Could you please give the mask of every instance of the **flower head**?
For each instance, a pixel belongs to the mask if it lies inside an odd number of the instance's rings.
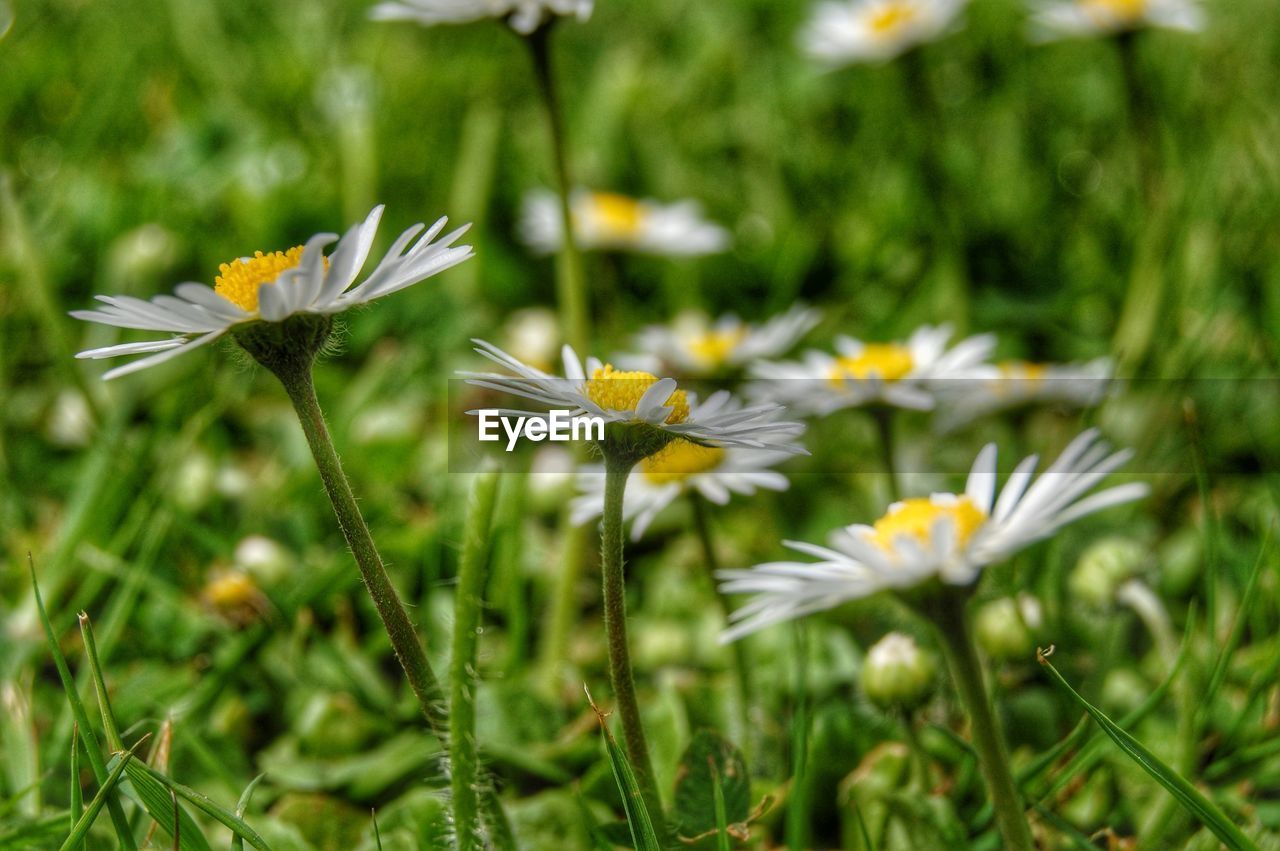
[[[968,0],[827,0],[819,4],[801,36],[802,46],[812,59],[831,67],[862,63],[888,61],[917,46],[937,39],[952,29]]]
[[[531,34],[546,22],[562,16],[572,16],[583,22],[591,16],[594,0],[389,0],[375,5],[369,14],[373,19],[386,21],[407,20],[426,26],[467,23],[484,19],[503,19],[517,32],[523,35]]]
[[[802,306],[795,306],[786,312],[758,324],[744,322],[733,314],[727,314],[712,322],[703,314],[696,312],[681,313],[671,324],[649,326],[637,336],[638,354],[626,356],[623,360],[656,369],[666,369],[681,375],[705,377],[744,367],[758,359],[781,356],[819,321],[818,311]]]
[[[792,423],[778,431],[777,439],[784,448],[763,449],[737,446],[724,447],[703,445],[683,439],[673,440],[656,453],[644,459],[631,471],[626,491],[623,511],[624,519],[632,523],[631,536],[638,541],[658,514],[683,494],[692,492],[718,505],[727,504],[732,494],[748,496],[760,489],[778,491],[786,490],[789,484],[787,477],[772,468],[798,452],[803,424]],[[570,514],[574,523],[584,523],[602,514],[604,509],[604,470],[598,464],[583,468],[578,480],[582,494],[573,501]],[[723,411],[742,410],[742,404],[732,397],[724,405]],[[697,419],[700,413],[698,401],[692,399],[690,417]]]
[[[938,389],[946,402],[938,407],[940,429],[945,430],[955,428],[992,413],[1029,404],[1055,404],[1077,408],[1085,408],[1098,403],[1106,394],[1113,375],[1113,363],[1105,357],[1083,364],[1044,364],[1019,361],[1008,361],[995,364],[980,378],[940,383]]]
[[[106,307],[72,312],[74,318],[118,327],[169,333],[176,336],[161,340],[114,345],[80,352],[78,358],[108,358],[138,354],[151,355],[108,371],[103,378],[110,379],[150,367],[211,342],[229,332],[266,324],[278,325],[293,316],[331,316],[415,284],[471,257],[471,246],[451,246],[466,229],[466,225],[437,239],[447,220],[443,217],[423,233],[422,223],[403,232],[364,281],[353,286],[368,257],[384,207],[378,205],[361,224],[352,226],[341,238],[331,233],[320,233],[296,248],[240,258],[223,264],[213,286],[191,282],[177,284],[173,295],[159,295],[147,300],[126,296],[96,296]],[[337,240],[337,246],[329,256],[324,255],[324,248]]]
[[[814,562],[774,562],[751,569],[722,571],[722,592],[756,595],[733,615],[734,626],[724,636],[728,641],[778,622],[829,609],[844,602],[891,589],[903,590],[933,582],[954,586],[971,586],[986,566],[1000,562],[1083,516],[1145,496],[1148,487],[1139,483],[1124,484],[1087,495],[1100,481],[1130,459],[1130,451],[1112,452],[1093,429],[1078,436],[1038,478],[1034,478],[1037,456],[1022,460],[996,497],[996,446],[988,445],[976,457],[963,494],[943,493],[896,502],[872,525],[855,524],[833,532],[828,548],[801,542],[784,542],[790,548],[818,559]]]
[[[635,199],[620,194],[577,189],[571,194],[570,201],[575,233],[580,247],[588,249],[620,250],[674,257],[713,254],[727,250],[730,243],[729,233],[722,227],[705,219],[697,202],[688,200],[665,204],[647,199]],[[555,194],[547,191],[536,191],[529,194],[524,203],[520,227],[522,239],[536,252],[549,255],[560,248],[563,230],[560,203]]]
[[[1205,27],[1205,16],[1197,0],[1037,0],[1033,4],[1030,24],[1034,38],[1044,41],[1106,35],[1148,27],[1168,28],[1195,32]]]
[[[991,335],[974,335],[948,348],[952,332],[949,326],[921,326],[904,342],[868,343],[847,336],[836,339],[835,354],[810,349],[799,362],[757,362],[750,371],[758,380],[748,388],[748,394],[757,399],[771,399],[805,413],[825,415],[839,409],[876,404],[929,411],[935,407],[941,385],[955,378],[971,378],[988,374],[986,362],[996,342]]]
[[[638,371],[622,371],[591,357],[584,364],[568,344],[563,349],[564,377],[554,376],[525,364],[487,342],[475,339],[476,352],[505,368],[509,374],[460,372],[471,384],[529,399],[552,408],[599,417],[609,426],[633,426],[632,434],[649,434],[661,439],[653,445],[655,451],[669,440],[680,438],[717,447],[777,448],[796,455],[805,452],[791,440],[800,424],[778,420],[781,409],[772,403],[745,407],[734,404],[727,391],[718,391],[699,403],[676,385],[676,380]],[[504,409],[503,414],[540,418],[548,417],[547,413]]]

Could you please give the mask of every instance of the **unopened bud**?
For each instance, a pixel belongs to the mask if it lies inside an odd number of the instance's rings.
[[[1034,634],[1041,622],[1040,602],[1029,594],[1021,594],[1017,598],[1009,597],[994,600],[983,605],[975,615],[974,624],[975,637],[979,645],[990,658],[996,661],[1011,661],[1030,658],[1036,644]]]
[[[1089,546],[1081,556],[1068,581],[1069,589],[1072,594],[1090,605],[1101,608],[1111,605],[1114,601],[1117,589],[1125,582],[1141,572],[1149,559],[1149,552],[1136,540],[1115,536],[1100,540]]]
[[[937,668],[933,656],[920,648],[912,637],[903,633],[893,632],[886,635],[868,651],[862,670],[861,681],[863,689],[868,699],[881,708],[911,709],[923,703],[933,689]]]

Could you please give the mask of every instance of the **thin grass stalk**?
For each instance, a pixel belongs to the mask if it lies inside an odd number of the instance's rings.
[[[475,692],[477,683],[477,657],[478,635],[481,628],[483,596],[489,535],[498,485],[498,472],[489,471],[477,475],[472,487],[455,594],[453,644],[449,676],[450,688],[450,778],[454,825],[459,851],[482,851],[486,847],[484,827],[480,815],[478,791],[481,781],[476,734]]]

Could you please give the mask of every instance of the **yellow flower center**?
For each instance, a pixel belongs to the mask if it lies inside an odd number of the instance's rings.
[[[593,402],[606,410],[634,411],[640,399],[648,389],[660,379],[644,371],[618,371],[609,364],[595,370],[586,385],[586,395]],[[664,405],[674,408],[665,421],[669,424],[681,423],[690,415],[686,392],[682,390],[676,390],[665,400]]]
[[[680,482],[691,476],[713,470],[723,463],[725,452],[723,448],[699,445],[684,439],[678,439],[673,441],[657,453],[644,459],[641,463],[641,470],[646,479],[655,484],[665,484],[671,482]]]
[[[833,384],[840,385],[848,378],[863,380],[873,377],[890,382],[898,380],[909,374],[914,367],[914,360],[909,349],[897,344],[873,344],[866,344],[858,355],[839,357],[832,368],[829,378]]]
[[[885,515],[875,522],[873,540],[882,550],[892,551],[896,538],[905,535],[914,537],[923,545],[930,546],[933,526],[940,517],[951,517],[955,529],[957,545],[963,546],[986,519],[986,514],[967,497],[959,497],[953,504],[941,505],[928,498],[914,498],[895,503]]]
[[[614,193],[594,193],[591,197],[594,217],[598,220],[599,228],[606,236],[627,238],[635,236],[640,230],[644,217],[644,211],[639,202],[626,196]]]
[[[886,38],[918,17],[918,11],[913,3],[901,0],[894,2],[889,2],[876,9],[869,15],[868,26],[875,35]]]
[[[724,363],[746,336],[746,330],[741,327],[721,330],[711,330],[697,336],[688,343],[688,350],[696,359],[709,366],[717,366]]]
[[[998,364],[997,368],[1002,378],[1024,381],[1032,383],[1039,383],[1047,377],[1048,367],[1044,364],[1016,361],[1009,361]]]
[[[259,309],[259,286],[273,282],[284,271],[297,267],[301,261],[303,246],[296,246],[285,252],[277,251],[265,254],[258,250],[252,258],[241,258],[219,265],[220,274],[215,278],[214,290],[218,294],[251,314]]]
[[[244,573],[229,570],[213,576],[203,589],[204,597],[213,605],[219,608],[229,608],[243,605],[256,599],[258,591],[251,577]]]
[[[1148,0],[1079,0],[1087,11],[1105,16],[1112,19],[1118,19],[1125,22],[1133,22],[1142,18],[1147,13]]]

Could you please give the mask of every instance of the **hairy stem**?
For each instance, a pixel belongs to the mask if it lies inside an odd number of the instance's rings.
[[[656,824],[662,821],[661,799],[658,794],[636,695],[627,634],[624,569],[623,564],[623,503],[626,485],[633,462],[610,457],[607,452],[604,506],[602,525],[602,577],[604,613],[611,681],[628,758],[636,774],[645,803]]]
[[[1025,815],[1025,811],[1010,770],[1007,748],[996,721],[983,677],[983,673],[971,635],[964,600],[952,593],[934,602],[929,610],[961,702],[969,719],[972,742],[985,781],[999,828],[1009,851],[1034,851],[1035,847]]]

